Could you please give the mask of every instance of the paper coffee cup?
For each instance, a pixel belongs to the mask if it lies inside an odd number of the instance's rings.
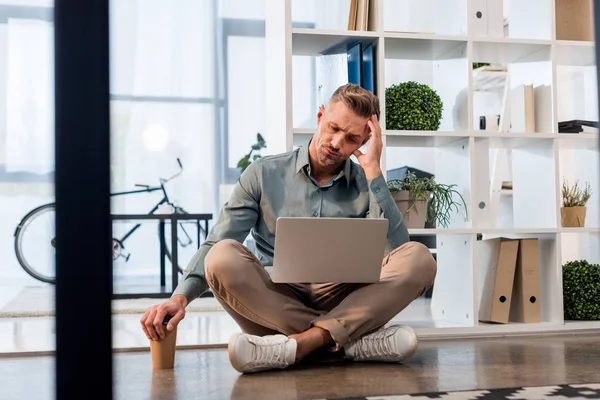
[[[165,333],[165,338],[157,340],[150,340],[150,345],[153,368],[156,369],[170,369],[174,367],[177,331],[177,327],[172,331],[166,331],[166,322],[164,323]]]

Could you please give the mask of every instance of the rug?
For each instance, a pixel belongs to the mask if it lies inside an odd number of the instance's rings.
[[[572,384],[568,385],[563,385],[532,387],[521,387],[466,391],[444,392],[427,393],[407,395],[386,396],[354,397],[339,398],[335,400],[424,400],[433,399],[456,400],[547,400],[600,399],[600,384]]]
[[[0,318],[50,317],[55,315],[55,291],[53,286],[45,287],[26,287],[0,310]],[[112,314],[143,314],[148,307],[166,301],[163,299],[139,298],[141,299],[121,299],[112,301]],[[221,305],[212,297],[194,299],[186,309],[186,313],[195,312],[215,312],[224,311]]]

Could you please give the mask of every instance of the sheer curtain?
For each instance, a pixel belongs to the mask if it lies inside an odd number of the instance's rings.
[[[7,26],[7,91],[5,164],[7,172],[27,172],[45,174],[54,170],[54,114],[53,29],[52,24],[44,21],[21,19],[9,19]]]
[[[159,178],[168,178],[180,170],[176,160],[180,158],[184,168],[183,174],[168,184],[167,189],[170,198],[191,213],[216,213],[216,195],[219,184],[216,180],[215,167],[218,155],[214,151],[215,134],[214,29],[213,0],[181,0],[174,2],[159,0],[113,0],[111,7],[111,47],[112,191],[132,190],[135,184],[159,185]],[[130,263],[121,265],[119,274],[156,273],[159,251],[156,225],[148,222],[128,240],[126,246],[133,253]],[[113,198],[113,212],[146,213],[161,199],[162,192]],[[130,226],[118,226],[114,227],[117,236]],[[192,254],[181,254],[180,261],[184,265]]]

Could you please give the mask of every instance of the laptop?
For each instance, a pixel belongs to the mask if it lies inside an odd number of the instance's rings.
[[[300,217],[279,217],[276,223],[276,234],[273,264],[272,281],[278,283],[371,283],[379,281],[384,254],[389,222],[384,218],[322,218]]]

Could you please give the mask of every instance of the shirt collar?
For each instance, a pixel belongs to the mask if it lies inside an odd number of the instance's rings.
[[[307,145],[300,147],[298,152],[296,164],[296,173],[300,172],[300,171],[306,167],[308,167],[307,172],[308,172],[310,168],[309,157],[309,149],[312,138]],[[348,158],[344,164],[344,168],[340,172],[333,180],[337,180],[345,176],[348,187],[351,181],[356,175],[356,168],[353,168],[353,162]]]

